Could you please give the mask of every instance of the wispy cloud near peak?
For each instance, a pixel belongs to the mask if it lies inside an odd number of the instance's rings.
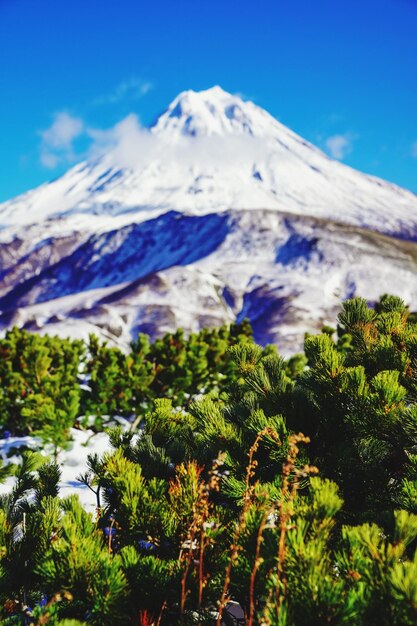
[[[354,140],[356,139],[356,136],[351,133],[346,133],[340,134],[333,135],[327,138],[325,142],[325,146],[329,154],[334,158],[340,160],[344,159],[348,154],[352,152]]]
[[[140,99],[152,90],[154,86],[152,82],[143,80],[136,77],[133,77],[120,83],[110,92],[95,99],[92,103],[95,106],[116,104],[126,100],[131,101]]]
[[[73,144],[76,139],[84,133],[84,123],[82,119],[75,117],[64,111],[55,114],[54,119],[50,127],[40,132],[41,138],[41,152],[40,156],[42,165],[48,168],[52,169],[62,162],[68,162],[72,160],[73,156]]]

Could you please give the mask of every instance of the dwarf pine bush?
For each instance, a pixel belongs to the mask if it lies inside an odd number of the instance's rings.
[[[246,625],[313,626],[325,624],[362,626],[405,626],[417,623],[417,328],[401,300],[385,295],[372,309],[362,298],[344,302],[336,330],[326,327],[320,335],[306,337],[305,353],[284,361],[272,347],[260,348],[253,343],[247,327],[205,331],[187,340],[178,332],[152,344],[141,336],[128,356],[90,339],[90,347],[77,347],[72,369],[51,358],[56,345],[45,340],[35,370],[14,347],[10,364],[2,363],[2,383],[14,388],[2,392],[4,424],[13,425],[12,417],[4,413],[14,398],[18,426],[43,420],[41,407],[30,415],[34,395],[44,394],[45,403],[54,403],[54,376],[71,377],[89,371],[89,389],[77,388],[78,402],[98,415],[111,410],[134,415],[134,428],[127,433],[118,428],[109,431],[110,449],[103,457],[91,456],[81,481],[95,491],[98,503],[95,516],[85,512],[75,496],[61,500],[58,496],[59,467],[35,454],[26,452],[16,468],[14,489],[0,498],[0,610],[2,624],[99,625],[232,624],[231,609],[238,603],[244,612]],[[7,340],[34,350],[36,341],[15,331]],[[56,410],[71,411],[58,399]],[[46,412],[45,422],[54,422]]]

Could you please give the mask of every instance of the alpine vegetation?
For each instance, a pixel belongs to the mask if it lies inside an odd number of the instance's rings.
[[[186,338],[180,330],[153,342],[141,334],[126,354],[91,337],[88,343],[38,336],[14,329],[0,343],[2,428],[21,433],[37,431],[56,451],[50,460],[25,450],[18,464],[2,468],[2,477],[13,473],[13,488],[0,499],[0,607],[2,624],[97,625],[233,624],[291,626],[335,625],[400,626],[417,623],[417,323],[400,298],[385,295],[371,308],[364,299],[352,298],[343,303],[336,328],[325,326],[320,334],[306,335],[304,352],[284,360],[273,346],[261,348],[253,341],[248,323],[204,331]],[[116,413],[130,417],[131,429],[113,428],[108,431],[110,449],[102,455],[91,455],[79,480],[96,493],[96,513],[86,513],[76,496],[59,499],[59,456],[71,426],[103,428],[103,416]]]

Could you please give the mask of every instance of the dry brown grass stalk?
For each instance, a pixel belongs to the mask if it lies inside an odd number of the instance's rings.
[[[192,522],[187,533],[187,540],[181,545],[186,546],[185,551],[185,559],[181,551],[180,555],[185,561],[185,565],[181,581],[181,591],[180,614],[181,623],[183,623],[186,603],[189,592],[187,589],[187,581],[191,566],[194,560],[194,555],[198,548],[198,605],[199,611],[202,607],[204,589],[207,583],[207,576],[204,569],[204,557],[205,551],[210,542],[206,532],[206,525],[212,510],[212,505],[210,499],[211,493],[218,491],[220,487],[221,476],[218,468],[223,464],[223,455],[219,455],[217,459],[214,461],[212,469],[209,474],[209,478],[208,482],[201,482],[199,486],[198,496],[194,504]],[[200,620],[197,625],[200,626]]]
[[[294,503],[300,483],[300,479],[312,474],[318,473],[318,468],[314,466],[305,465],[301,468],[296,468],[296,462],[299,452],[299,443],[309,444],[310,439],[301,433],[290,435],[288,439],[288,453],[282,469],[282,479],[281,498],[279,506],[279,525],[280,531],[278,547],[277,564],[277,570],[278,578],[276,590],[276,603],[277,617],[279,618],[281,608],[287,592],[287,580],[285,574],[286,538],[293,512]]]
[[[246,526],[246,519],[247,513],[252,502],[256,483],[251,485],[251,480],[255,474],[258,463],[254,457],[259,447],[260,442],[264,436],[271,436],[280,446],[281,443],[278,435],[274,429],[267,427],[258,433],[256,438],[248,453],[249,460],[246,471],[245,491],[243,498],[243,507],[236,526],[230,550],[230,556],[226,569],[222,593],[218,609],[218,616],[216,626],[221,626],[222,616],[224,608],[227,602],[228,592],[230,584],[232,567],[237,560],[241,548],[238,541]],[[253,574],[253,589],[254,587],[256,574],[259,564],[255,564],[255,571]],[[258,540],[262,543],[261,536]]]

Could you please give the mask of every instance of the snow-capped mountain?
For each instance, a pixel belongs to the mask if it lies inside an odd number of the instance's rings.
[[[202,92],[187,91],[178,96],[150,129],[141,129],[131,115],[102,139],[101,149],[57,180],[0,205],[0,322],[3,327],[16,324],[43,331],[79,335],[94,331],[125,346],[139,329],[158,334],[182,325],[188,330],[249,316],[260,341],[275,341],[285,352],[300,348],[304,331],[317,329],[322,322],[333,320],[341,299],[358,293],[374,300],[383,292],[399,293],[413,306],[417,306],[416,266],[417,262],[417,197],[404,189],[354,170],[331,159],[255,105],[216,87]]]

